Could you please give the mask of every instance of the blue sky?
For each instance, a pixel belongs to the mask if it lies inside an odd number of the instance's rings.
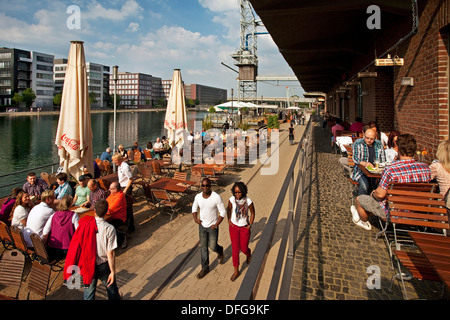
[[[17,48],[52,54],[57,58],[67,58],[71,40],[83,40],[87,61],[111,66],[119,64],[119,71],[140,72],[171,80],[174,68],[180,68],[184,83],[197,83],[237,91],[236,73],[223,66],[221,62],[237,69],[231,56],[239,48],[239,0],[231,0],[71,0],[67,1],[57,0],[0,0],[0,46]],[[257,38],[258,44],[259,76],[292,76],[293,72],[284,60],[269,35],[262,35]],[[303,91],[297,81],[278,85],[258,83],[258,97],[262,96],[286,97],[288,85],[290,94],[302,95]],[[74,14],[66,11],[71,4],[80,7],[80,29],[69,29],[66,23]],[[262,28],[257,31],[266,31]]]

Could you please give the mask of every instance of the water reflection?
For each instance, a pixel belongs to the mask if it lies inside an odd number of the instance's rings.
[[[0,164],[0,174],[5,174],[51,163],[57,163],[59,159],[54,141],[57,128],[59,115],[42,115],[38,116],[0,116]],[[136,140],[141,147],[145,147],[148,141],[154,142],[156,138],[166,134],[163,125],[165,112],[117,112],[116,145],[122,144],[126,147],[131,146]],[[94,155],[103,152],[108,146],[113,147],[114,114],[110,113],[97,113],[91,115]],[[202,120],[206,113],[198,111],[189,111],[187,114],[189,123],[188,127],[193,129],[195,120]],[[3,180],[0,184],[4,184]]]

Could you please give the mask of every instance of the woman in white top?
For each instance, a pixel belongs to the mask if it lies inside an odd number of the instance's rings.
[[[397,139],[400,134],[398,131],[391,131],[389,135],[387,146],[386,150],[385,148],[386,161],[391,163],[398,158],[398,150]]]
[[[227,209],[227,213],[229,224],[229,229],[232,248],[232,257],[234,272],[230,280],[233,281],[239,276],[239,254],[241,250],[247,257],[247,264],[250,263],[251,257],[251,251],[248,246],[250,238],[250,230],[253,224],[255,217],[255,210],[254,205],[251,199],[247,197],[247,186],[242,182],[236,182],[231,189],[233,196],[230,197]]]
[[[26,225],[28,215],[30,211],[33,206],[33,202],[30,198],[29,194],[25,192],[20,192],[17,197],[13,210],[13,218],[12,216],[11,226],[17,226],[21,231]]]
[[[432,179],[436,178],[439,186],[439,190],[442,195],[445,195],[448,190],[450,186],[450,140],[443,140],[439,145],[436,154],[438,161],[434,162],[430,165],[431,175]]]

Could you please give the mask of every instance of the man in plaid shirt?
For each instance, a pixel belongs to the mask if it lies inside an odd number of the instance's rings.
[[[375,179],[367,177],[358,166],[358,164],[362,165],[366,167],[370,166],[374,167],[374,160],[378,157],[380,163],[385,162],[385,156],[384,149],[380,141],[376,140],[377,132],[373,129],[367,129],[364,133],[364,137],[355,141],[353,147],[353,160],[355,164],[351,179],[354,181],[359,183],[358,195],[369,194],[374,187]]]
[[[398,147],[399,159],[390,166],[385,169],[382,175],[378,188],[373,191],[370,195],[361,195],[356,198],[356,207],[351,207],[352,219],[355,224],[367,230],[371,230],[371,225],[368,220],[370,213],[385,219],[386,219],[389,213],[385,197],[386,197],[388,187],[392,183],[413,183],[421,182],[425,183],[431,181],[431,170],[427,164],[418,162],[413,159],[417,146],[414,136],[407,134],[399,135],[397,141]]]

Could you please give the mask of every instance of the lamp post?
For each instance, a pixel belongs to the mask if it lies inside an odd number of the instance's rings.
[[[231,129],[234,129],[235,122],[234,121],[233,106],[233,95],[234,91],[232,87],[231,90],[231,108],[232,114],[233,124],[233,128]]]
[[[114,66],[113,67],[113,71],[114,91],[114,111],[113,130],[113,154],[115,154],[116,150],[116,107],[117,101],[116,97],[117,93],[117,88],[118,72],[118,68],[120,68],[116,65]],[[116,165],[114,163],[113,167],[115,173],[116,171]]]

